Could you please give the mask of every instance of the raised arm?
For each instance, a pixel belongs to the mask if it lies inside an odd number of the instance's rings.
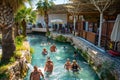
[[[32,73],[34,72],[31,72],[30,76],[30,80],[32,80]]]
[[[44,78],[44,76],[41,70],[39,70],[41,76]]]

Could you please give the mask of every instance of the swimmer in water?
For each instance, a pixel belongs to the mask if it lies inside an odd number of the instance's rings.
[[[31,72],[30,76],[30,80],[41,80],[41,76],[44,80],[44,76],[41,70],[37,68],[39,67],[35,66],[34,65],[34,70],[35,71]]]
[[[56,52],[57,49],[55,44],[53,44],[50,48],[51,53],[52,52]]]
[[[49,58],[48,56],[47,61],[45,64],[44,70],[47,76],[51,75],[53,71],[54,64],[53,63],[50,59],[50,56]]]
[[[46,49],[44,48],[42,52],[43,55],[47,55],[48,53]]]
[[[76,61],[77,60],[73,60],[71,67],[71,70],[74,72],[72,73],[77,72],[81,69],[80,67]]]
[[[64,66],[64,67],[67,71],[71,70],[71,63],[68,57],[67,60]]]

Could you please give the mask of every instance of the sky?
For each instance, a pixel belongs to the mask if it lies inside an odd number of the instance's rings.
[[[57,4],[63,4],[67,2],[67,0],[55,0],[54,3]]]

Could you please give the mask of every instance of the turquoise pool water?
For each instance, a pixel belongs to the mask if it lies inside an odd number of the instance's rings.
[[[71,61],[74,59],[73,54],[75,50],[73,46],[70,45],[70,43],[63,43],[54,41],[50,39],[47,39],[44,35],[36,34],[32,35],[34,34],[30,34],[28,37],[28,39],[32,48],[34,48],[34,54],[32,56],[32,60],[31,64],[32,66],[36,65],[37,66],[41,69],[42,69],[43,74],[44,73],[43,69],[46,61],[47,56],[50,56],[52,61],[53,61],[54,65],[54,69],[52,75],[51,74],[49,78],[46,78],[46,80],[99,80],[98,76],[96,74],[91,68],[80,54],[79,52],[79,57],[77,61],[82,69],[81,70],[79,73],[80,74],[74,74],[71,72],[66,71],[64,68],[64,63],[65,63],[67,58],[70,58],[70,62]],[[49,49],[51,45],[49,44],[50,45],[46,44],[48,45],[42,45],[43,43],[47,43],[50,42],[51,44],[54,43],[56,44],[57,48],[57,52],[53,53],[51,53]],[[43,48],[46,48],[47,49],[49,54],[45,56],[44,57],[41,53]],[[30,68],[27,75],[24,79],[25,80],[29,80],[30,74],[32,70]],[[63,49],[63,46],[66,46],[66,49]]]

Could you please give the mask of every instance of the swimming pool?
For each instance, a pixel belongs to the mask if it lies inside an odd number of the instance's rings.
[[[79,52],[79,57],[77,61],[79,64],[81,68],[81,72],[80,70],[79,74],[73,74],[71,71],[69,72],[64,69],[64,65],[66,61],[67,58],[69,58],[71,62],[74,59],[73,54],[75,50],[73,46],[70,45],[70,43],[64,43],[55,41],[47,38],[43,35],[37,34],[30,34],[28,37],[28,39],[32,48],[34,48],[34,54],[32,56],[32,60],[31,64],[32,66],[36,65],[37,66],[41,69],[44,74],[43,70],[46,60],[47,56],[50,56],[52,61],[53,61],[54,65],[54,67],[52,75],[50,75],[50,77],[45,80],[99,80],[98,76],[96,74],[91,68],[89,65],[80,54]],[[51,53],[49,49],[50,49],[50,45],[54,43],[55,43],[57,47],[57,52],[53,53]],[[45,56],[44,57],[41,53],[43,48],[46,48],[48,52],[49,53]],[[30,68],[27,75],[24,79],[25,80],[29,80],[30,74],[32,70]],[[64,50],[63,46],[67,47]],[[46,44],[49,42],[52,43],[50,44]]]

